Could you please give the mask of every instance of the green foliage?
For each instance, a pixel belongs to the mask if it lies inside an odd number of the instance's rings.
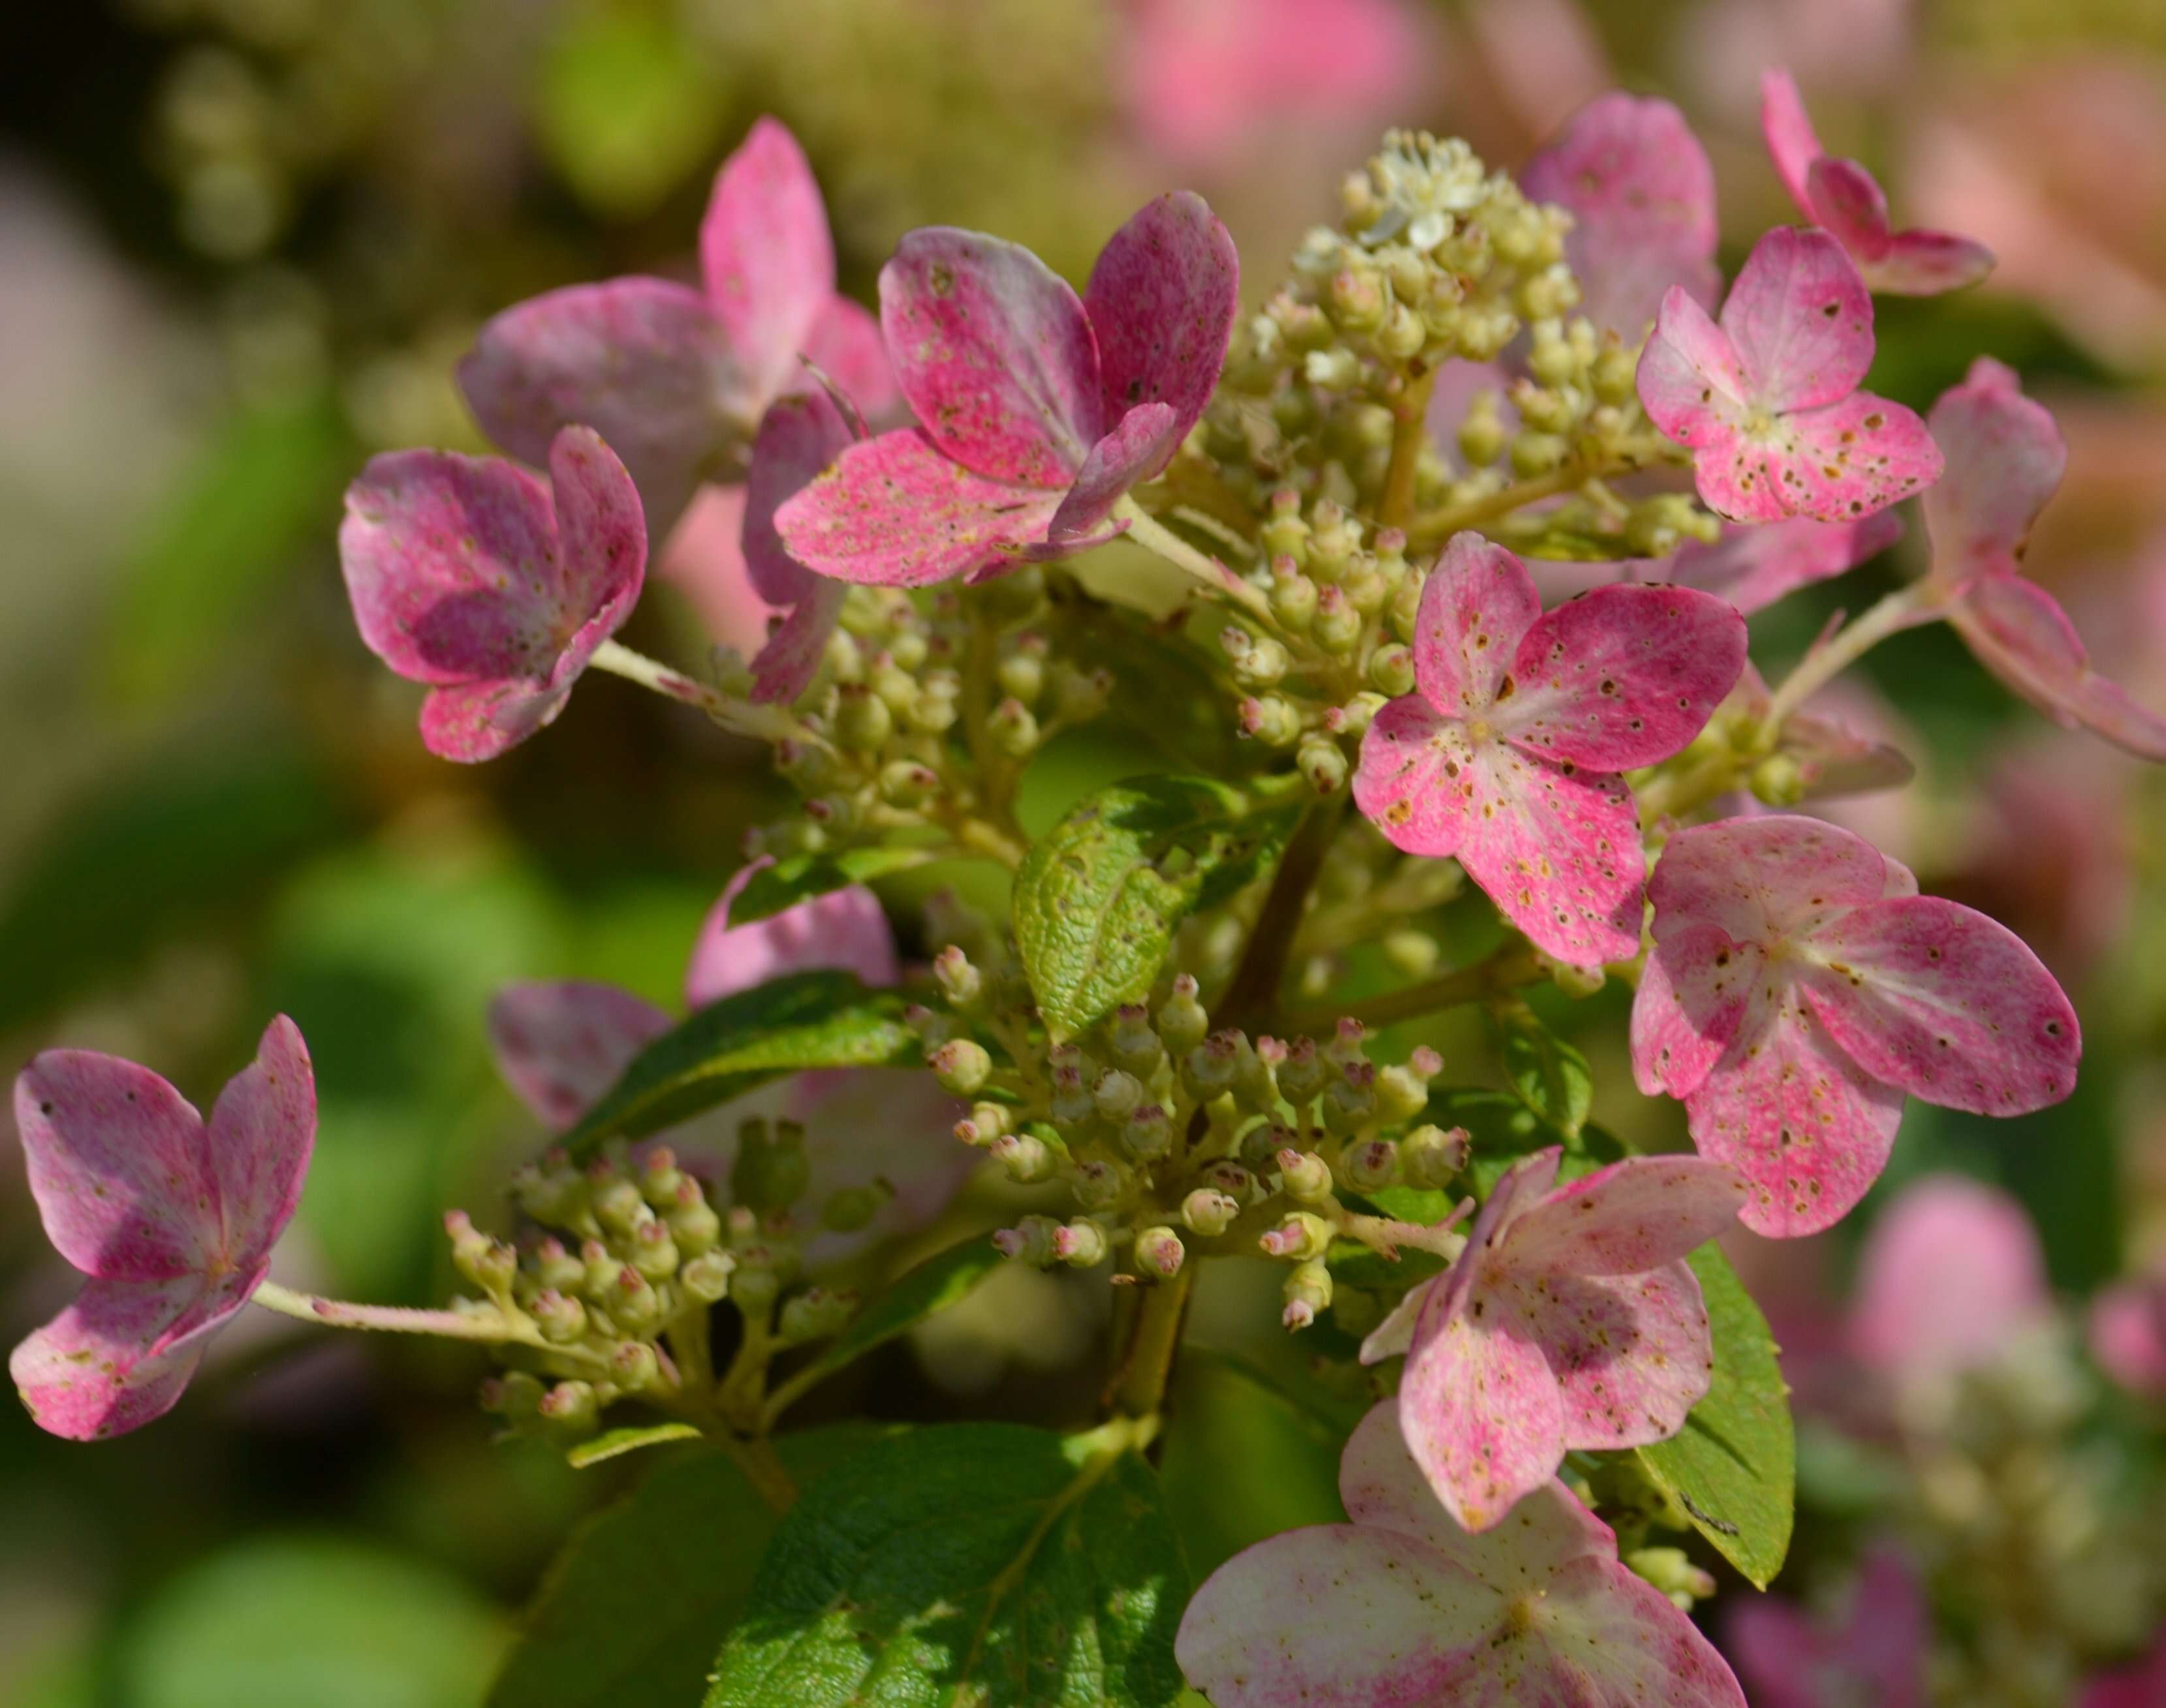
[[[806,1494],[777,1530],[744,1612],[718,1658],[706,1708],[837,1708],[876,1700],[895,1708],[1145,1708],[1176,1702],[1182,1687],[1172,1641],[1186,1591],[1186,1574],[1154,1471],[1135,1454],[1017,1425],[965,1424],[916,1430],[858,1453]]]
[[[621,1708],[627,1704],[679,1705],[695,1700],[720,1640],[753,1585],[762,1549],[776,1526],[774,1515],[722,1451],[693,1452],[658,1466],[628,1499],[592,1518],[565,1546],[525,1621],[525,1631],[489,1695],[489,1708]],[[848,1424],[778,1438],[774,1447],[801,1491],[878,1436],[872,1425]]]
[[[1577,1048],[1555,1034],[1524,1002],[1508,998],[1492,1005],[1491,1012],[1498,1030],[1504,1068],[1519,1098],[1569,1143],[1578,1140],[1593,1106],[1593,1082],[1589,1064]]]
[[[904,1000],[891,991],[869,991],[851,973],[823,969],[787,976],[703,1007],[635,1057],[620,1081],[565,1137],[574,1156],[590,1155],[607,1137],[637,1137],[660,1129],[785,1075],[813,1069],[917,1066],[922,1055],[919,1039],[901,1018]]]
[[[565,1457],[573,1468],[585,1468],[645,1448],[700,1438],[701,1431],[694,1425],[672,1422],[643,1426],[626,1426],[610,1430],[571,1448]]]
[[[1659,1488],[1676,1497],[1700,1532],[1753,1584],[1765,1589],[1787,1556],[1794,1515],[1795,1446],[1788,1395],[1767,1321],[1718,1249],[1710,1244],[1688,1260],[1701,1284],[1712,1326],[1715,1367],[1708,1393],[1689,1415],[1683,1430],[1668,1441],[1635,1450],[1643,1468]]]
[[[959,1243],[923,1261],[883,1288],[851,1325],[806,1367],[822,1378],[904,1333],[922,1320],[960,1302],[1005,1261],[987,1236]]]
[[[605,214],[635,216],[651,212],[678,183],[721,151],[727,108],[719,77],[664,10],[589,7],[572,9],[543,53],[535,91],[536,127],[556,169],[579,198]]]
[[[832,853],[800,854],[774,862],[757,871],[732,902],[729,917],[733,926],[760,920],[818,896],[927,864],[928,856],[923,849],[878,844]]]
[[[1147,777],[1111,785],[1080,803],[1033,847],[1017,874],[1013,907],[1016,933],[1027,972],[1047,1025],[1056,1039],[1074,1035],[1123,1004],[1148,996],[1180,923],[1197,909],[1221,902],[1259,875],[1283,849],[1301,815],[1298,804],[1259,806],[1240,791],[1202,777]]]

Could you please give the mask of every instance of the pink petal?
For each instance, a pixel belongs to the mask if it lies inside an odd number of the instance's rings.
[[[754,593],[743,558],[741,537],[745,509],[743,486],[703,485],[668,537],[654,563],[654,577],[678,589],[692,605],[707,637],[748,656],[757,650],[767,635],[771,608]]]
[[[1778,227],[1760,238],[1733,284],[1719,320],[1750,386],[1746,399],[1761,410],[1785,414],[1833,404],[1849,396],[1870,368],[1873,350],[1872,303],[1856,268],[1835,239],[1824,231]]]
[[[2098,1674],[2085,1684],[2076,1708],[2153,1708],[2166,1697],[2166,1634],[2155,1639],[2151,1652],[2137,1664]]]
[[[1095,265],[1083,298],[1101,371],[1104,421],[1110,425],[1145,403],[1164,402],[1173,412],[1159,462],[1145,466],[1136,480],[1154,475],[1201,417],[1218,383],[1239,303],[1239,260],[1231,236],[1201,197],[1184,190],[1161,195],[1137,213],[1107,241]]]
[[[806,1265],[816,1270],[879,1243],[917,1232],[938,1219],[980,1163],[979,1154],[955,1143],[954,1127],[968,1112],[923,1072],[870,1069],[798,1075],[783,1097],[787,1113],[806,1124],[806,1149],[812,1184],[806,1203],[815,1213],[829,1192],[883,1182],[894,1195],[864,1229],[847,1235],[814,1230],[805,1237]]]
[[[902,400],[876,317],[861,305],[844,297],[834,297],[821,309],[801,353],[843,393],[869,421],[885,426],[902,414]],[[798,380],[799,391],[824,389],[807,373]]]
[[[2166,1298],[2155,1282],[2142,1279],[2118,1283],[2099,1293],[2091,1302],[2087,1325],[2087,1341],[2093,1359],[2113,1382],[2131,1393],[2153,1399],[2166,1394]]]
[[[1921,420],[1911,410],[1869,393],[1857,392],[1831,405],[1779,416],[1764,434],[1740,436],[1727,463],[1713,467],[1705,457],[1696,462],[1697,484],[1709,506],[1735,519],[1774,521],[1787,516],[1804,516],[1827,522],[1855,521],[1929,487],[1941,473],[1942,457]]]
[[[1891,510],[1882,510],[1856,521],[1825,522],[1802,518],[1767,524],[1725,527],[1722,538],[1712,546],[1690,540],[1678,548],[1663,574],[1655,576],[1720,595],[1746,616],[1765,608],[1798,589],[1841,574],[1890,547],[1902,535],[1901,520]],[[1926,501],[1930,505],[1937,486],[1931,489]]]
[[[1927,1175],[1904,1189],[1874,1224],[1862,1252],[1847,1325],[1850,1348],[1862,1363],[1894,1377],[1947,1372],[1976,1365],[1991,1357],[2015,1336],[2050,1318],[2052,1308],[2040,1243],[2023,1207],[2003,1192],[1961,1176]]]
[[[760,407],[705,299],[690,288],[658,279],[633,278],[553,291],[505,310],[485,324],[457,371],[458,383],[483,429],[502,448],[531,466],[543,466],[557,431],[573,422],[594,428],[623,461],[640,490],[651,534],[662,538],[684,510],[705,470],[752,432]]]
[[[1656,1442],[1677,1434],[1689,1411],[1706,1393],[1714,1365],[1710,1328],[1696,1277],[1682,1261],[1628,1276],[1535,1272],[1517,1266],[1495,1279],[1485,1295],[1492,1311],[1500,1310],[1533,1336],[1557,1385],[1561,1404],[1560,1441],[1566,1450],[1609,1450]]]
[[[465,684],[435,689],[425,699],[418,723],[425,747],[437,757],[457,763],[476,764],[494,759],[554,722],[569,699],[569,685],[547,685],[515,679]]]
[[[1630,1032],[1635,1080],[1643,1093],[1686,1098],[1700,1087],[1731,1043],[1750,1010],[1751,989],[1760,976],[1762,953],[1757,945],[1737,944],[1717,924],[1702,922],[1661,935],[1650,953],[1633,1003]]]
[[[266,1258],[295,1212],[311,1155],[316,1131],[316,1100],[312,1065],[303,1036],[293,1021],[283,1015],[275,1018],[263,1034],[255,1060],[227,1083],[214,1107],[206,1132],[208,1160],[218,1188],[226,1260],[238,1268],[250,1268]]]
[[[1836,237],[1859,269],[1862,278],[1890,248],[1893,236],[1886,198],[1877,180],[1857,161],[1825,156],[1813,162],[1807,182],[1817,223]]]
[[[1505,1518],[1516,1502],[1551,1479],[1564,1456],[1566,1416],[1560,1386],[1537,1340],[1539,1327],[1519,1315],[1500,1293],[1482,1293],[1483,1315],[1477,1320],[1469,1308],[1440,1314],[1440,1289],[1434,1291],[1402,1378],[1398,1415],[1408,1446],[1448,1513],[1467,1531],[1485,1531]]]
[[[566,619],[578,619],[582,626],[563,647],[555,666],[560,680],[583,668],[594,649],[627,618],[642,588],[647,541],[638,494],[625,467],[598,435],[586,427],[568,427],[558,434],[551,447],[548,463],[558,545],[560,607]]]
[[[1490,719],[1505,739],[1539,754],[1603,771],[1620,771],[1665,760],[1688,746],[1734,686],[1745,664],[1747,633],[1743,618],[1729,603],[1711,595],[1683,588],[1615,584],[1596,589],[1545,613],[1525,634]]]
[[[869,986],[883,987],[896,984],[901,976],[894,938],[876,896],[861,886],[852,886],[811,898],[763,919],[734,927],[728,922],[731,906],[753,877],[772,860],[763,859],[746,865],[732,878],[703,923],[686,975],[686,1003],[695,1008],[794,972],[832,968],[853,972]]]
[[[1674,284],[1705,305],[1714,302],[1720,283],[1714,257],[1717,233],[1713,168],[1680,112],[1667,102],[1613,93],[1598,97],[1579,112],[1560,138],[1529,161],[1519,175],[1527,196],[1566,207],[1575,217],[1566,253],[1584,293],[1581,309],[1595,325],[1635,338],[1655,316],[1666,291]]]
[[[2060,485],[2068,461],[2067,446],[2050,411],[2022,394],[2017,376],[1998,362],[1981,357],[1961,383],[1941,394],[1926,422],[1947,462],[1943,478],[1926,495],[1922,504],[1933,548],[1935,580],[1952,589],[1978,570],[2013,569],[2037,516]]]
[[[797,376],[796,359],[834,296],[835,259],[824,207],[808,161],[789,130],[771,118],[762,118],[718,172],[700,230],[700,246],[707,303],[744,373],[754,412],[790,386]]]
[[[814,576],[809,591],[794,606],[752,661],[753,701],[788,705],[796,701],[811,685],[825,658],[829,641],[838,627],[848,593],[848,584],[824,576]]]
[[[1749,1684],[1754,1708],[1824,1708],[1824,1691],[1836,1666],[1828,1651],[1831,1645],[1816,1622],[1802,1609],[1776,1594],[1749,1596],[1729,1608],[1724,1624],[1724,1646],[1742,1678]]]
[[[665,1012],[620,989],[596,982],[515,983],[500,989],[490,1003],[488,1019],[491,1047],[500,1075],[542,1122],[556,1131],[568,1129],[614,1085],[634,1056],[674,1023]]]
[[[2017,574],[1988,573],[1975,577],[1948,608],[1948,619],[1984,665],[2024,699],[2066,727],[2084,727],[2139,758],[2166,763],[2166,720],[2133,701],[2121,687],[2090,668],[2087,650],[2059,604],[2044,589]]]
[[[931,442],[969,471],[995,481],[1053,490],[1068,487],[1106,429],[1097,352],[1083,305],[1072,289],[1028,250],[996,238],[950,228],[924,228],[907,234],[880,276],[882,326],[901,389]]]
[[[1883,294],[1926,296],[1964,288],[1982,281],[1993,269],[1996,259],[1992,251],[1974,240],[1936,230],[1912,229],[1894,233],[1886,253],[1862,270],[1871,289]]]
[[[1812,165],[1824,153],[1793,77],[1786,68],[1767,69],[1762,75],[1762,130],[1779,177],[1799,209],[1810,218],[1817,218],[1808,182]]]
[[[145,1282],[193,1276],[198,1284],[224,1247],[217,1182],[199,1115],[168,1082],[149,1070],[116,1057],[82,1050],[52,1050],[40,1055],[16,1077],[14,1109],[31,1187],[48,1237],[67,1261],[87,1275]]]
[[[1875,901],[1888,894],[1892,863],[1857,834],[1820,821],[1795,815],[1770,815],[1688,828],[1670,838],[1650,880],[1649,893],[1655,907],[1652,935],[1661,944],[1673,933],[1706,923],[1718,926],[1739,944],[1761,944],[1824,917],[1830,910]]]
[[[1833,1699],[1873,1704],[1873,1708],[1923,1708],[1931,1615],[1915,1573],[1899,1552],[1883,1543],[1867,1553],[1851,1592],[1847,1622],[1839,1630],[1827,1630],[1776,1596],[1755,1597],[1734,1610],[1726,1624],[1727,1645],[1752,1687],[1757,1708],[1819,1708]]]
[[[79,1441],[109,1438],[150,1423],[173,1408],[199,1362],[209,1337],[240,1309],[263,1275],[262,1266],[212,1284],[198,1275],[162,1280],[93,1279],[58,1316],[22,1341],[10,1355],[9,1372],[34,1421],[50,1433]]]
[[[1013,564],[1028,547],[1043,540],[1063,494],[983,478],[943,454],[928,435],[916,429],[885,434],[848,449],[836,464],[794,496],[776,513],[776,526],[790,554],[816,573],[864,585],[918,586]]]
[[[1730,1169],[1696,1156],[1673,1155],[1628,1158],[1559,1187],[1516,1218],[1508,1240],[1508,1261],[1515,1270],[1529,1274],[1560,1272],[1591,1276],[1633,1276],[1673,1263],[1729,1229],[1746,1195],[1742,1183]]]
[[[1728,337],[1702,306],[1682,288],[1674,287],[1665,293],[1636,370],[1636,392],[1651,422],[1671,440],[1693,450],[1712,452],[1730,443],[1748,410],[1752,384]]]
[[[1048,527],[1048,543],[1068,547],[1087,541],[1096,544],[1109,536],[1106,523],[1112,508],[1132,487],[1163,468],[1181,441],[1175,411],[1164,402],[1148,402],[1129,411],[1114,429],[1091,448],[1072,487],[1060,502]]]
[[[1524,566],[1509,551],[1470,531],[1455,534],[1424,581],[1417,615],[1413,648],[1418,691],[1438,711],[1461,718],[1480,711],[1493,701],[1525,635],[1541,616],[1539,594]]]
[[[770,605],[789,606],[808,596],[818,579],[790,555],[775,529],[774,516],[780,505],[833,463],[857,437],[841,410],[823,389],[817,388],[777,400],[762,420],[747,476],[742,542],[745,565],[754,590]]]
[[[1746,1700],[1730,1667],[1693,1623],[1662,1592],[1617,1562],[1589,1558],[1573,1562],[1556,1573],[1543,1610],[1545,1669],[1527,1668],[1532,1689],[1510,1700],[1598,1705],[1598,1708],[1636,1708],[1636,1705],[1661,1703],[1667,1708],[1746,1708]]]

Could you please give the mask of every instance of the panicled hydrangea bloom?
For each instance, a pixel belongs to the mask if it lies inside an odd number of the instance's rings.
[[[2005,1192],[1968,1177],[1936,1173],[1909,1183],[1877,1217],[1862,1252],[1844,1335],[1850,1351],[1860,1364],[1885,1378],[1906,1382],[1952,1373],[1987,1362],[2011,1340],[2053,1321],[2052,1299],[2037,1232],[2022,1205]]]
[[[1387,1402],[1374,1408],[1354,1431],[1341,1457],[1340,1494],[1351,1523],[1289,1531],[1254,1546],[1216,1571],[1191,1599],[1175,1640],[1183,1674],[1219,1708],[1746,1708],[1730,1668],[1668,1597],[1619,1563],[1615,1535],[1557,1481],[1540,1483],[1498,1527],[1470,1535],[1433,1496]]]
[[[1238,260],[1229,235],[1201,198],[1183,192],[1160,197],[1134,215],[1105,246],[1081,298],[1025,248],[982,234],[934,227],[909,233],[880,275],[881,323],[898,382],[920,425],[848,448],[833,467],[780,508],[775,526],[789,553],[814,571],[853,582],[902,587],[1001,573],[1027,559],[1058,558],[1106,542],[1127,526],[1112,513],[1129,489],[1163,469],[1208,404],[1222,369],[1237,301]]]
[[[1831,522],[1852,521],[1897,502],[1934,480],[1941,471],[1941,456],[1916,415],[1903,406],[1857,389],[1873,357],[1873,309],[1865,285],[1839,245],[1823,231],[1783,229],[1767,233],[1754,247],[1715,320],[1683,288],[1667,293],[1638,368],[1638,394],[1651,420],[1667,436],[1692,451],[1698,495],[1712,510],[1735,521],[1771,522],[1800,516]]]
[[[1704,592],[1636,585],[1603,586],[1544,614],[1526,568],[1508,552],[1470,532],[1455,536],[1423,587],[1413,647],[1417,689],[1378,709],[1365,736],[1353,785],[1355,804],[1397,847],[1413,854],[1455,857],[1507,916],[1543,951],[1577,965],[1630,957],[1639,945],[1643,884],[1638,819],[1621,771],[1672,756],[1688,744],[1735,682],[1745,659],[1746,626],[1733,607]]]
[[[1849,572],[1894,545],[1902,537],[1902,522],[1893,510],[1880,510],[1854,522],[1825,522],[1801,517],[1779,522],[1726,526],[1715,542],[1687,540],[1670,556],[1640,570],[1637,579],[1672,583],[1716,594],[1747,616],[1804,588]]]
[[[1650,882],[1653,944],[1631,1014],[1634,1070],[1642,1092],[1681,1097],[1701,1152],[1738,1167],[1754,1188],[1740,1219],[1756,1232],[1782,1238],[1820,1231],[1849,1212],[1886,1165],[1905,1094],[1983,1114],[2015,1115],[2060,1101],[2073,1089],[2080,1044],[2076,1014],[2052,976],[2014,933],[1982,914],[1945,899],[1920,896],[1912,874],[1851,833],[1810,818],[1775,814],[1683,829],[1669,840]]]
[[[97,1052],[59,1050],[41,1054],[16,1079],[14,1111],[34,1194],[48,1236],[63,1256],[89,1279],[71,1305],[13,1350],[8,1371],[32,1416],[44,1430],[76,1440],[95,1440],[132,1430],[162,1415],[177,1403],[214,1335],[240,1309],[267,1275],[271,1250],[295,1212],[315,1137],[316,1108],[312,1066],[298,1029],[282,1015],[264,1033],[255,1061],[225,1086],[207,1124],[167,1081],[145,1067]]]
[[[1552,1147],[1514,1166],[1490,1192],[1453,1267],[1406,1298],[1362,1346],[1365,1363],[1406,1352],[1397,1411],[1407,1446],[1453,1520],[1470,1531],[1489,1531],[1553,1477],[1568,1450],[1630,1447],[1669,1438],[1707,1389],[1714,1360],[1710,1330],[1698,1280],[1683,1258],[1732,1223],[1746,1193],[1732,1169],[1688,1155],[1631,1158],[1557,1186],[1561,1150]]]
[[[1882,1545],[1867,1554],[1840,1624],[1824,1623],[1782,1597],[1762,1594],[1732,1608],[1724,1626],[1724,1642],[1759,1708],[1836,1708],[1844,1704],[1872,1705],[1872,1708],[1926,1708],[1930,1610],[1915,1571],[1894,1547]]]

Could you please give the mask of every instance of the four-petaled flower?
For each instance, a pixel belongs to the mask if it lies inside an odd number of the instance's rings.
[[[1983,244],[1953,234],[1931,230],[1893,230],[1886,197],[1873,175],[1857,161],[1825,154],[1790,72],[1778,67],[1762,74],[1762,124],[1763,135],[1779,177],[1799,209],[1842,244],[1869,289],[1886,294],[1931,295],[1974,284],[1991,270],[1995,257]]]
[[[1670,557],[1638,569],[1636,579],[1697,588],[1724,598],[1747,616],[1800,589],[1848,572],[1894,545],[1904,531],[1898,515],[1882,510],[1853,522],[1825,522],[1801,517],[1775,523],[1725,526],[1720,539],[1711,543],[1687,539]]]
[[[1846,1708],[1846,1705],[1870,1704],[1873,1708],[1921,1708],[1926,1700],[1930,1612],[1915,1572],[1899,1551],[1883,1543],[1868,1552],[1852,1590],[1847,1611],[1839,1625],[1824,1623],[1781,1597],[1763,1595],[1741,1602],[1730,1611],[1724,1629],[1725,1646],[1751,1687],[1756,1708]]]
[[[2166,762],[2166,720],[2134,702],[2119,685],[2091,669],[2087,652],[2058,600],[2021,572],[2020,558],[2033,521],[2059,484],[2066,463],[2066,447],[2048,410],[2022,394],[2017,377],[2000,362],[1981,357],[1963,383],[1941,395],[1927,421],[1947,459],[1947,473],[1923,500],[1933,555],[1930,581],[1949,621],[1982,663],[2024,699],[2067,727],[2084,727],[2141,758]]]
[[[1853,521],[1904,499],[1938,477],[1941,458],[1924,425],[1910,410],[1857,389],[1871,363],[1873,350],[1872,298],[1840,245],[1825,232],[1784,228],[1769,232],[1756,245],[1724,304],[1718,325],[1686,291],[1673,287],[1666,296],[1637,371],[1638,394],[1650,419],[1667,436],[1692,450],[1697,490],[1711,509],[1734,521],[1768,523],[1799,515],[1828,521]]]
[[[1671,838],[1650,880],[1653,944],[1631,1013],[1632,1055],[1640,1090],[1682,1098],[1693,1140],[1703,1153],[1737,1166],[1754,1188],[1741,1218],[1754,1231],[1780,1238],[1830,1227],[1857,1203],[1886,1164],[1906,1092],[1931,1103],[1984,1114],[2017,1115],[2063,1099],[2073,1087],[2080,1048],[2077,1017],[2052,976],[2015,934],[1987,917],[1946,899],[1919,896],[1914,875],[1854,834],[1815,819],[1773,814],[1687,828]]]
[[[565,427],[548,447],[549,483],[505,460],[412,450],[376,456],[347,490],[340,543],[342,568],[358,627],[366,643],[399,675],[431,685],[420,717],[423,742],[435,754],[462,763],[492,759],[554,720],[592,656],[629,616],[642,588],[647,546],[637,494],[621,463],[589,428]]]
[[[1620,771],[1667,759],[1687,747],[1737,680],[1746,654],[1745,622],[1727,602],[1693,590],[1624,584],[1598,588],[1544,614],[1529,572],[1512,553],[1470,532],[1454,537],[1423,587],[1413,646],[1417,690],[1379,708],[1363,740],[1353,791],[1357,806],[1397,848],[1422,855],[1452,856],[1538,948],[1582,966],[1630,956],[1639,945],[1644,876],[1637,816]]]
[[[848,447],[834,466],[782,506],[775,522],[790,553],[816,572],[853,582],[906,586],[1002,572],[1024,559],[1059,557],[1101,542],[1126,527],[1113,511],[1130,487],[1160,473],[1201,416],[1220,375],[1237,303],[1238,259],[1225,229],[1199,197],[1183,192],[1160,197],[1134,215],[1101,251],[1082,299],[1026,249],[986,235],[942,227],[909,233],[880,275],[881,323],[902,392],[921,425]]]
[[[1397,1405],[1407,1446],[1445,1508],[1467,1531],[1487,1531],[1554,1476],[1566,1452],[1637,1446],[1669,1438],[1707,1390],[1714,1364],[1710,1329],[1698,1280],[1683,1259],[1733,1222],[1747,1192],[1731,1168],[1687,1155],[1630,1158],[1558,1187],[1560,1149],[1550,1148],[1525,1159],[1502,1177],[1477,1216],[1464,1250],[1450,1269],[1410,1294],[1362,1346],[1364,1363],[1407,1353]]]
[[[298,1029],[282,1015],[264,1032],[255,1061],[225,1086],[207,1124],[166,1080],[135,1063],[89,1051],[55,1050],[40,1055],[16,1079],[14,1111],[34,1198],[51,1243],[88,1281],[69,1307],[13,1350],[8,1371],[39,1426],[69,1439],[92,1440],[129,1431],[160,1417],[177,1403],[213,1335],[240,1309],[267,1276],[271,1250],[294,1213],[314,1140],[317,1113],[311,1064]]]
[[[1195,1594],[1175,1637],[1175,1654],[1187,1680],[1220,1708],[1549,1708],[1746,1707],[1731,1670],[1676,1605],[1619,1561],[1615,1534],[1555,1479],[1537,1485],[1498,1528],[1469,1535],[1429,1493],[1387,1401],[1371,1409],[1342,1453],[1339,1494],[1351,1523],[1289,1531],[1254,1546],[1221,1567]]]

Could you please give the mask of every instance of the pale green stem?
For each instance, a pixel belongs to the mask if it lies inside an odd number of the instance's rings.
[[[1925,618],[1929,600],[1921,581],[1891,592],[1826,642],[1809,653],[1773,692],[1760,726],[1764,741],[1771,745],[1789,716],[1798,711],[1812,695],[1877,644]]]
[[[1123,497],[1116,506],[1112,515],[1128,522],[1128,537],[1191,576],[1206,589],[1233,600],[1263,622],[1272,622],[1270,602],[1262,590],[1163,526],[1130,497]]]
[[[531,1321],[510,1317],[500,1309],[473,1313],[363,1304],[330,1299],[293,1290],[267,1280],[251,1295],[254,1302],[275,1312],[321,1326],[360,1330],[413,1334],[494,1345],[515,1344],[526,1346],[564,1359],[604,1367],[600,1356],[585,1346],[557,1345],[547,1340]]]
[[[1615,470],[1569,462],[1546,474],[1514,482],[1495,494],[1412,517],[1406,528],[1410,542],[1416,548],[1439,546],[1462,530],[1474,528],[1543,500],[1565,494]]]
[[[609,671],[702,711],[735,733],[772,743],[796,739],[825,748],[829,744],[785,707],[758,704],[723,692],[609,639],[598,647],[589,662],[593,667]]]

